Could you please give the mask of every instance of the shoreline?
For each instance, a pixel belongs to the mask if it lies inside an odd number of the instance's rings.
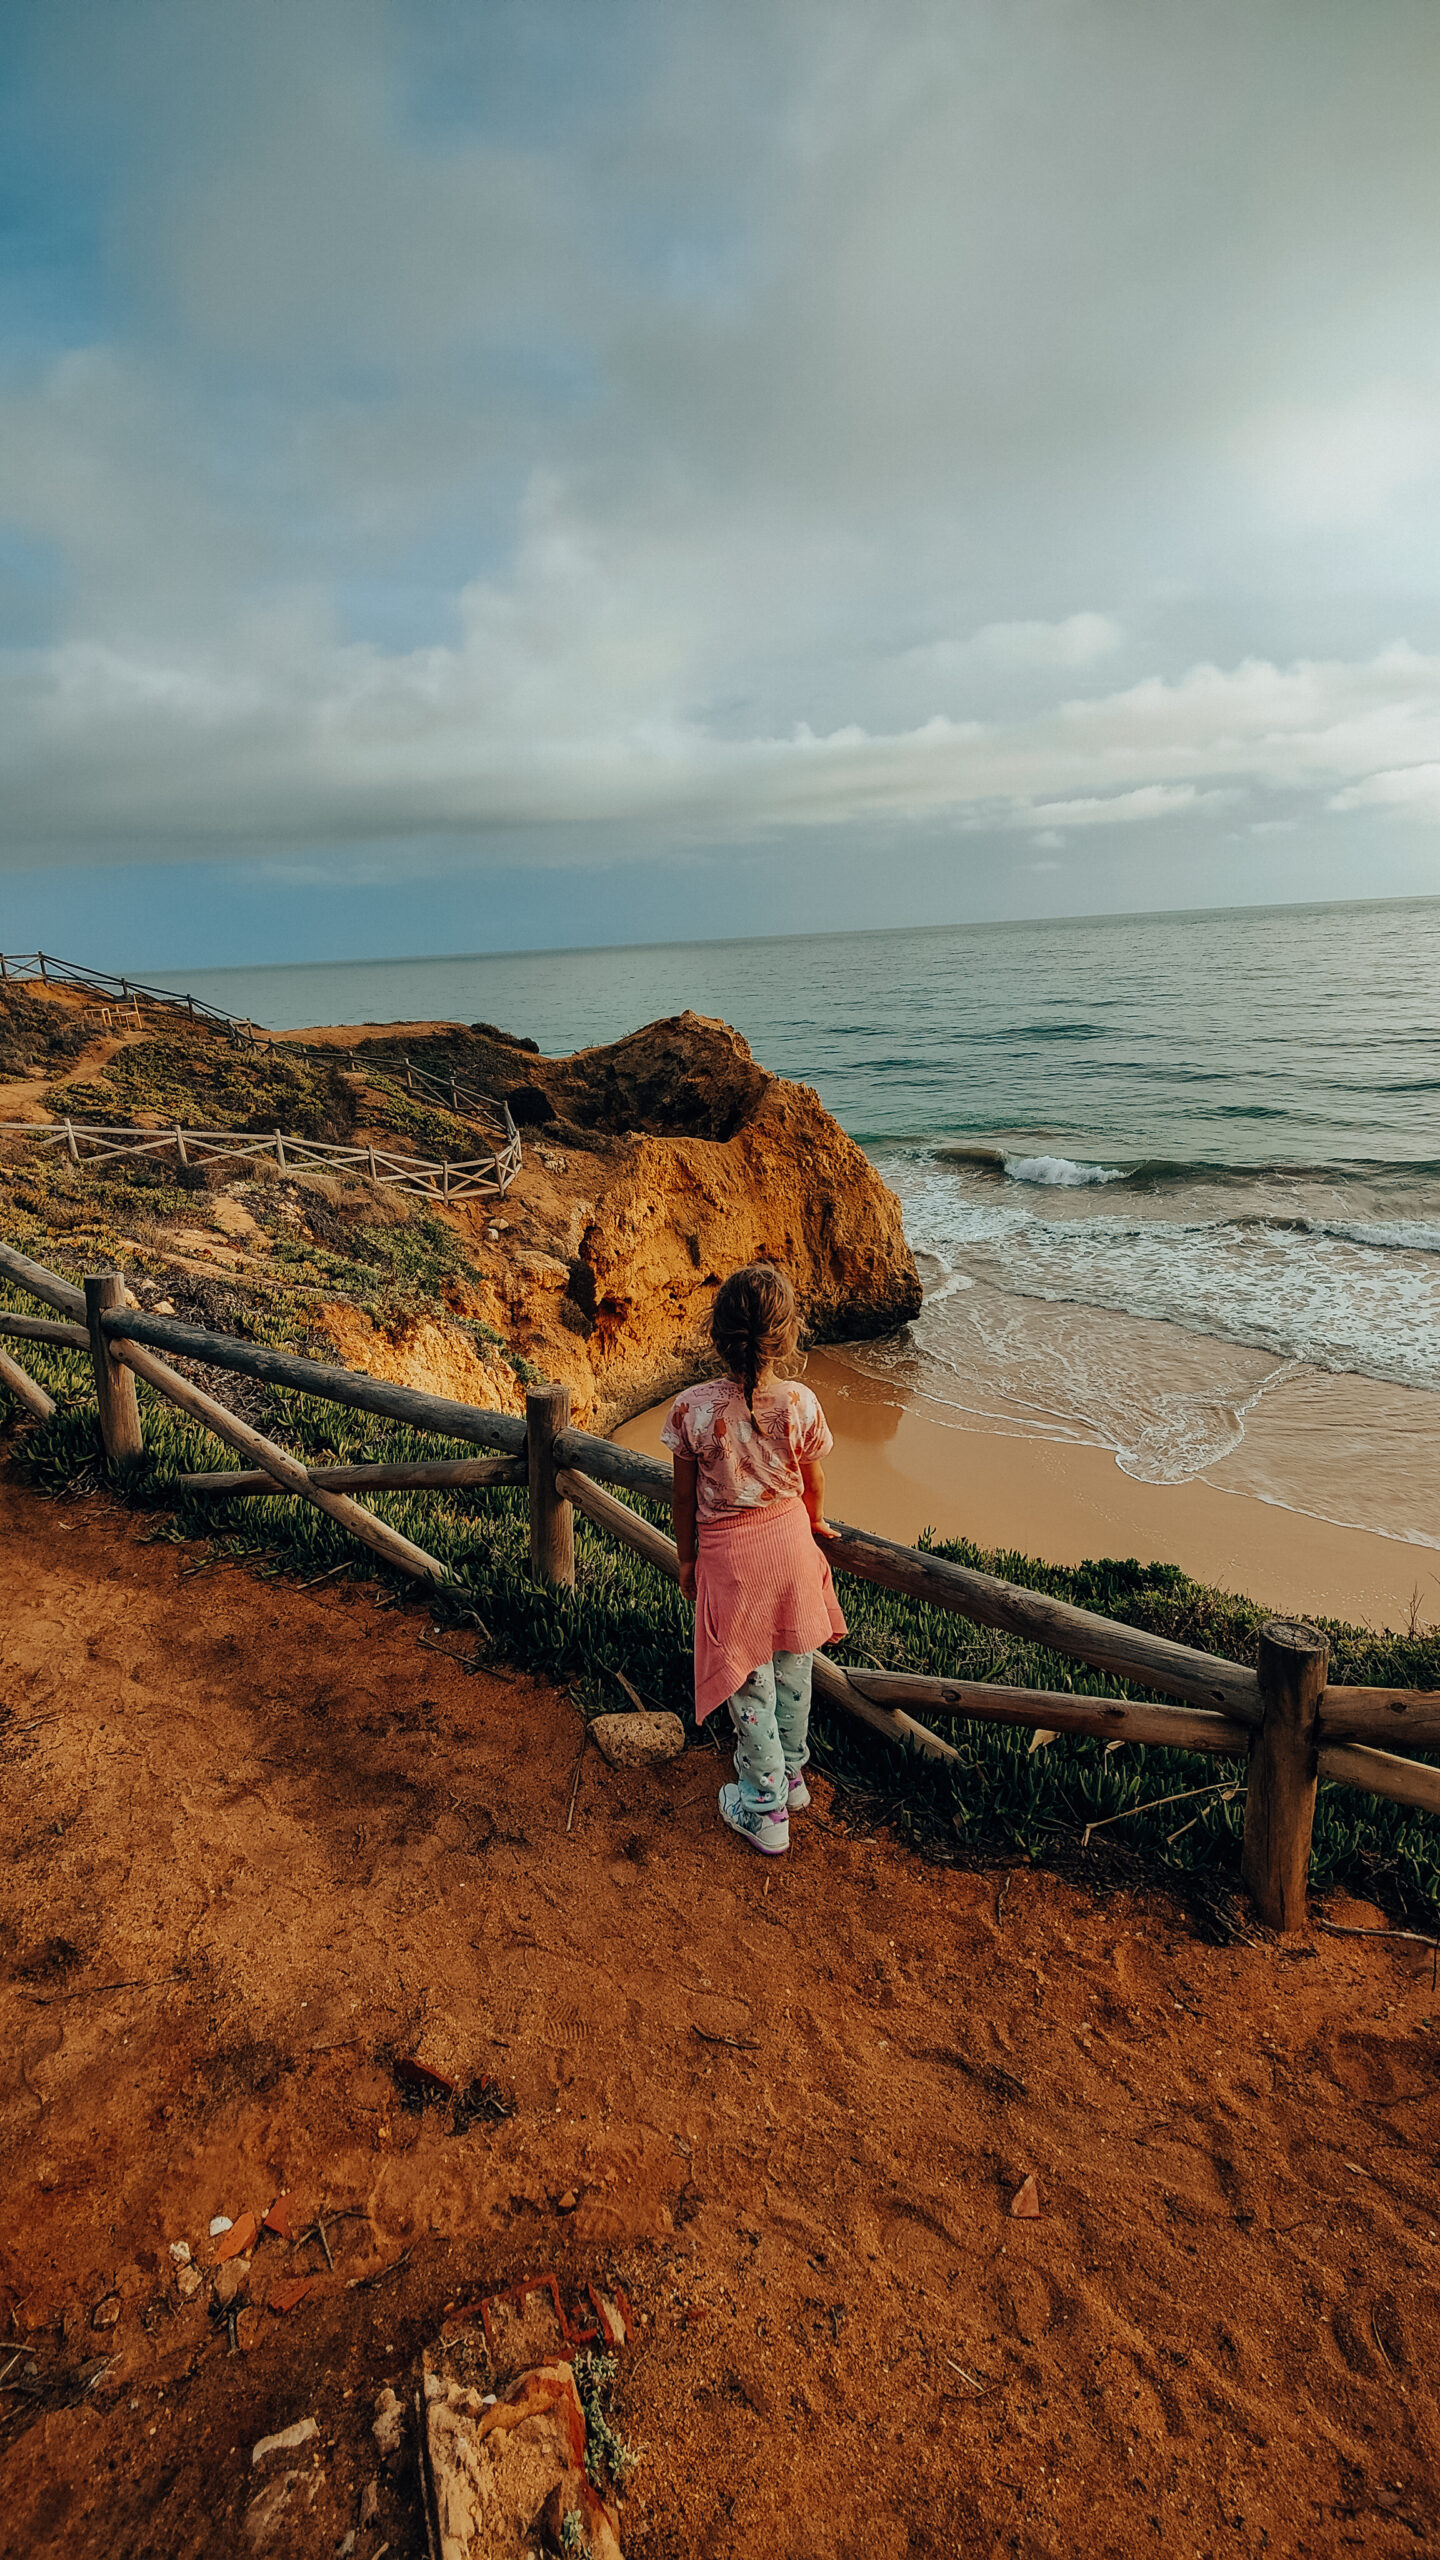
[[[1254,1494],[1220,1489],[1199,1477],[1183,1484],[1151,1484],[1126,1476],[1106,1448],[952,1426],[870,1377],[833,1349],[810,1352],[804,1374],[825,1408],[836,1445],[826,1462],[827,1502],[835,1516],[910,1545],[927,1528],[943,1539],[969,1539],[985,1549],[1012,1550],[1063,1567],[1106,1556],[1174,1564],[1194,1579],[1251,1599],[1281,1615],[1323,1616],[1402,1631],[1409,1626],[1416,1592],[1420,1626],[1440,1621],[1440,1551],[1290,1510]],[[659,1434],[668,1403],[636,1415],[613,1435],[625,1445],[663,1456]]]

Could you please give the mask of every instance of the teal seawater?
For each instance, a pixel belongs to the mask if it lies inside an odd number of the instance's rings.
[[[733,1021],[768,1066],[811,1083],[855,1137],[998,1136],[1072,1155],[1244,1167],[1269,1162],[1422,1164],[1440,1169],[1440,899],[1373,904],[941,928],[918,931],[190,973],[186,984],[277,1029],[358,1020],[485,1019],[530,1035],[551,1053],[614,1038],[643,1022],[690,1007]]]

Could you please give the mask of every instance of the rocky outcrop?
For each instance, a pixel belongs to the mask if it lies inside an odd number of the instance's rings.
[[[810,1089],[766,1072],[737,1031],[690,1011],[605,1046],[548,1060],[489,1030],[442,1029],[424,1043],[408,1038],[407,1055],[507,1099],[526,1136],[524,1167],[506,1199],[455,1210],[477,1281],[447,1290],[453,1314],[491,1327],[526,1364],[570,1386],[577,1420],[603,1431],[709,1369],[708,1315],[719,1280],[742,1263],[767,1258],[787,1268],[796,1286],[808,1337],[817,1342],[885,1333],[916,1314],[922,1294],[895,1197]],[[441,1366],[435,1328],[412,1327],[389,1348],[407,1375]],[[380,1366],[378,1345],[363,1352],[349,1327],[344,1347],[350,1357]]]
[[[0,1117],[78,1115],[124,1125],[218,1127],[344,1140],[349,1163],[233,1161],[199,1165],[117,1158],[104,1177],[14,1142],[0,1161],[0,1194],[21,1201],[27,1228],[74,1225],[74,1185],[91,1195],[86,1249],[120,1261],[149,1304],[178,1305],[225,1330],[250,1296],[308,1340],[323,1333],[348,1364],[494,1409],[520,1410],[531,1373],[569,1385],[576,1419],[602,1432],[710,1369],[709,1314],[719,1280],[742,1263],[769,1258],[791,1273],[808,1337],[817,1342],[888,1332],[917,1313],[922,1295],[895,1198],[809,1088],[770,1074],[725,1023],[687,1012],[605,1045],[555,1059],[487,1024],[362,1026],[299,1034],[292,1052],[242,1052],[176,1007],[148,1006],[143,1023],[91,1038],[89,991],[50,987],[15,1010],[10,1049],[0,1046]],[[362,1150],[463,1162],[491,1149],[503,1099],[524,1134],[524,1163],[508,1195],[443,1205],[367,1181]]]

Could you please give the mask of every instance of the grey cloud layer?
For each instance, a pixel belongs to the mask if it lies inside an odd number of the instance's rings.
[[[66,353],[14,357],[0,404],[8,518],[63,562],[50,639],[3,652],[3,858],[181,840],[193,851],[456,834],[587,821],[794,832],[950,815],[961,832],[1162,827],[1223,833],[1297,814],[1375,844],[1434,821],[1440,801],[1440,618],[1424,584],[1440,511],[1439,19],[1428,4],[1136,7],[1109,0],[634,8],[466,12],[310,0],[89,11],[60,2],[37,31],[30,73],[37,114],[83,122],[74,66],[106,108],[105,323]]]

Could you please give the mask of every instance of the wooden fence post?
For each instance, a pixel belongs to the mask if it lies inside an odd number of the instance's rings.
[[[530,1567],[534,1580],[572,1587],[575,1580],[573,1514],[571,1503],[556,1491],[554,1437],[569,1427],[570,1391],[560,1384],[526,1390],[527,1452],[530,1505]]]
[[[1306,1625],[1272,1620],[1261,1629],[1257,1669],[1263,1716],[1249,1755],[1242,1874],[1266,1925],[1278,1931],[1295,1931],[1304,1927],[1310,1851],[1317,1783],[1318,1715],[1327,1675],[1327,1640]]]
[[[100,1322],[103,1313],[124,1307],[125,1291],[122,1275],[116,1271],[86,1277],[84,1284],[85,1306],[93,1359],[103,1443],[110,1461],[127,1465],[143,1455],[143,1440],[134,1377],[114,1359]]]

